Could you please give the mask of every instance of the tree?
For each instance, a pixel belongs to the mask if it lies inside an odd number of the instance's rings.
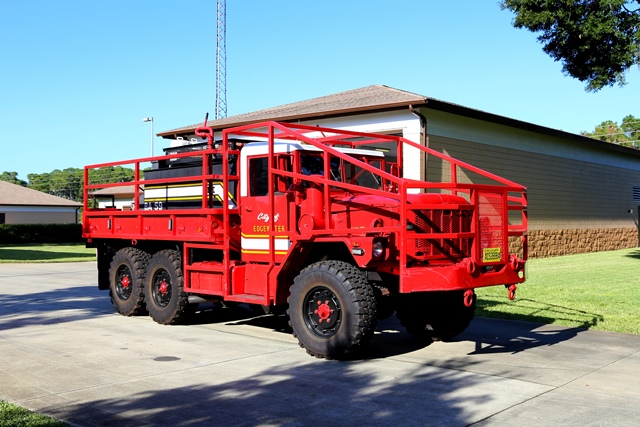
[[[28,187],[45,193],[50,193],[50,173],[43,173],[41,174],[28,174],[27,177],[29,181]]]
[[[26,187],[27,186],[27,182],[23,180],[22,180],[17,177],[18,173],[14,171],[11,172],[5,171],[0,175],[0,180],[12,183],[18,185]]]
[[[586,83],[586,90],[595,92],[606,86],[625,85],[624,72],[633,65],[640,62],[640,0],[501,0],[500,7],[516,13],[513,24],[517,28],[526,28],[533,32],[541,32],[537,39],[544,45],[543,50],[555,60],[562,62],[564,73]]]
[[[616,122],[609,120],[603,122],[599,125],[597,125],[593,132],[582,131],[581,135],[607,142],[630,147],[638,148],[640,145],[640,119],[630,115],[623,118],[621,125],[618,125]]]
[[[49,173],[35,174],[28,174],[29,183],[27,187],[43,192],[79,202],[83,202],[83,189],[84,173],[83,169],[75,168],[67,168],[63,170],[56,169]],[[129,182],[133,180],[134,171],[130,168],[125,168],[121,166],[107,167],[90,171],[90,184],[124,182]]]
[[[636,147],[640,146],[640,118],[636,118],[631,115],[627,115],[629,116],[624,117],[622,121],[621,128],[629,138],[630,142],[632,142],[633,146]]]

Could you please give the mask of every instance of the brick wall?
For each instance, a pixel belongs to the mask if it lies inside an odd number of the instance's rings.
[[[640,203],[633,201],[633,186],[640,185],[640,170],[636,170],[574,159],[476,143],[437,136],[430,136],[431,147],[476,166],[528,187],[529,230],[605,229],[634,228],[633,217],[628,214],[628,210],[633,209],[637,213]],[[438,182],[449,179],[449,167],[432,156],[428,159],[426,177],[427,181]],[[463,175],[457,176],[462,182],[484,183],[483,179],[470,174]]]
[[[529,258],[542,258],[565,255],[622,249],[638,247],[638,229],[634,228],[605,229],[543,230],[534,230],[528,232],[528,246]],[[522,256],[521,246],[518,239],[514,238],[510,243],[510,251]]]
[[[629,164],[621,161],[617,165],[600,163],[599,154],[604,158],[607,153],[587,152],[584,146],[581,151],[562,152],[562,142],[557,140],[559,153],[551,154],[513,148],[496,146],[430,134],[430,147],[526,186],[528,190],[528,249],[529,259],[639,247],[638,231],[633,222],[639,220],[640,203],[633,200],[633,187],[640,184],[640,171],[638,167],[629,168]],[[448,165],[432,156],[427,160],[426,176],[428,181],[439,182],[450,178]],[[484,183],[483,179],[472,174],[458,175],[460,181],[480,184]],[[522,249],[519,241],[511,240],[510,252],[522,257]],[[571,157],[579,155],[583,156],[581,160]],[[517,146],[519,141],[515,139],[512,145]],[[633,208],[633,216],[627,212]]]

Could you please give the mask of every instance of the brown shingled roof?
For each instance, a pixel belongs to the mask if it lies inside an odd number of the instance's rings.
[[[440,100],[382,85],[369,86],[293,103],[229,117],[208,122],[207,125],[214,130],[221,130],[226,128],[264,121],[280,121],[285,122],[305,119],[335,117],[368,112],[408,108],[410,104],[416,108],[425,106],[430,109],[467,117],[558,137],[571,139],[581,143],[640,157],[640,150],[609,143],[579,135],[530,123]],[[202,125],[203,122],[159,133],[158,136],[172,138],[172,137],[193,135],[196,128]]]
[[[312,117],[335,116],[362,111],[379,110],[401,108],[411,105],[418,105],[426,103],[426,98],[421,95],[396,89],[382,85],[374,85],[302,101],[233,116],[208,122],[207,125],[215,130],[231,126],[235,126],[269,120],[284,121]],[[157,134],[161,136],[182,135],[193,132],[197,127],[201,126],[203,122],[167,131]]]
[[[82,207],[81,203],[76,202],[48,194],[42,192],[4,181],[0,181],[0,205],[20,205],[43,206]]]
[[[99,190],[92,191],[90,194],[94,196],[114,196],[118,195],[129,196],[133,196],[135,193],[135,185],[128,185],[126,186],[121,186],[104,188]]]

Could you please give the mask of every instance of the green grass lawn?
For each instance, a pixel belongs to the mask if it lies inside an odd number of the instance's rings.
[[[516,299],[510,302],[507,297],[507,290],[500,286],[477,289],[477,316],[504,318],[635,334],[640,334],[640,249],[632,249],[529,260],[527,264],[527,281],[518,287]]]
[[[96,261],[96,250],[93,248],[85,248],[85,243],[75,243],[71,244],[43,244],[21,245],[0,245],[0,263],[42,263],[65,262]]]
[[[0,400],[0,427],[69,427],[69,424],[49,417],[32,412],[20,407]]]

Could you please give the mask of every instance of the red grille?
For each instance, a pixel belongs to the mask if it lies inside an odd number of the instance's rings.
[[[489,194],[483,193],[479,198],[478,208],[480,236],[481,250],[492,248],[496,251],[499,247],[500,261],[504,261],[504,257],[506,253],[503,247],[504,243],[504,225],[503,221],[505,216],[503,198],[502,194]]]
[[[471,215],[470,211],[464,210],[429,210],[427,211],[416,211],[412,212],[414,216],[413,224],[415,233],[420,234],[457,233],[470,231],[471,219]],[[414,255],[417,258],[424,259],[437,257],[440,258],[444,256],[457,258],[470,256],[471,238],[428,239],[415,238]]]

